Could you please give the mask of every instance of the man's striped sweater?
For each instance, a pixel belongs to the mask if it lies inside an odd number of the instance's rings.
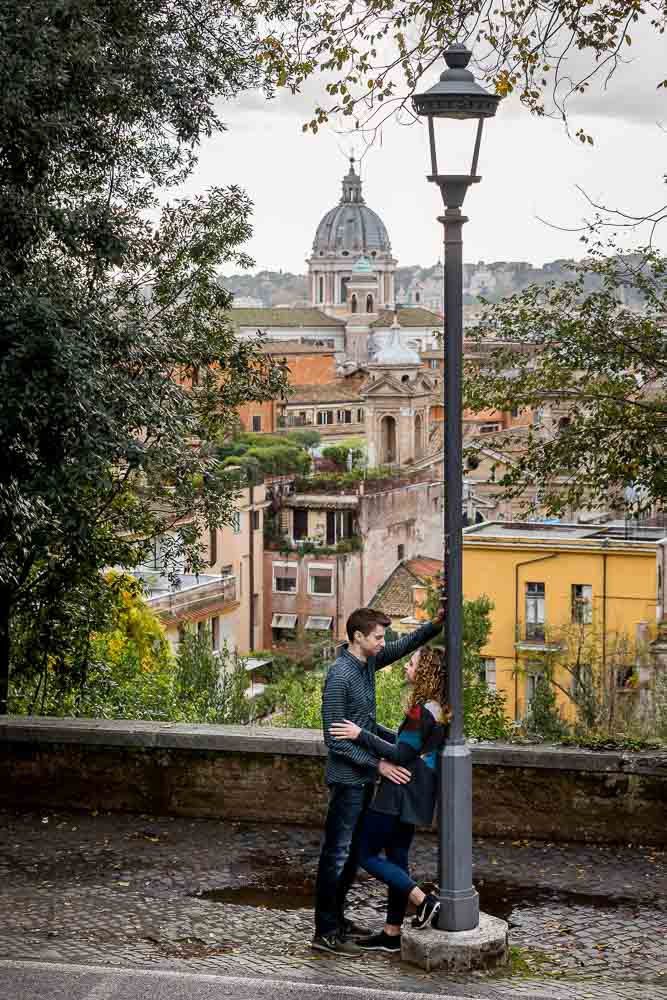
[[[377,776],[377,768],[380,758],[369,750],[350,740],[336,740],[328,733],[332,724],[346,719],[390,742],[395,742],[396,733],[376,724],[375,672],[412,653],[438,634],[442,626],[428,623],[413,632],[389,644],[375,657],[371,657],[364,663],[351,654],[346,643],[329,670],[323,691],[322,712],[324,740],[328,749],[326,772],[327,785],[338,783],[356,785],[373,782]]]

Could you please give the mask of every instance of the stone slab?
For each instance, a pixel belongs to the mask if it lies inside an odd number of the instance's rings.
[[[0,742],[61,743],[175,749],[237,751],[257,753],[326,757],[326,750],[320,730],[297,729],[262,726],[234,726],[122,720],[9,716],[0,716]],[[646,751],[634,753],[592,751],[579,748],[553,745],[524,745],[493,743],[477,743],[470,746],[473,765],[479,767],[537,768],[558,771],[575,771],[632,774],[661,777],[667,776],[667,751]]]
[[[508,925],[506,921],[481,912],[478,926],[475,930],[455,932],[442,931],[429,927],[416,930],[409,927],[404,928],[401,938],[401,957],[403,961],[419,966],[427,972],[438,970],[451,975],[458,975],[476,970],[506,965],[508,958]]]

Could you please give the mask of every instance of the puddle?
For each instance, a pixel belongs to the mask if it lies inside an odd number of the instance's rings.
[[[480,910],[508,921],[512,927],[512,915],[522,910],[553,907],[582,908],[614,911],[626,909],[630,918],[638,912],[637,900],[626,897],[588,894],[571,891],[518,885],[498,880],[491,881],[481,879],[475,882],[480,898]],[[314,879],[296,871],[275,871],[263,872],[261,882],[254,880],[241,885],[214,888],[193,893],[194,898],[215,903],[289,911],[314,908]],[[385,905],[384,899],[368,893],[364,885],[357,885],[352,888],[353,903],[364,903],[382,913]],[[428,891],[438,891],[432,883],[424,883],[423,888]]]
[[[512,913],[516,910],[537,908],[552,905],[610,910],[627,909],[633,913],[639,910],[637,900],[626,897],[589,894],[565,890],[560,891],[552,889],[515,885],[501,881],[479,880],[476,884],[480,899],[480,909],[490,914],[511,922]]]

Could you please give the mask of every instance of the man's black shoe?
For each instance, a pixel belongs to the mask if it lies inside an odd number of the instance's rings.
[[[372,928],[345,917],[342,927],[343,936],[356,938],[357,937],[367,937],[375,934]]]
[[[367,938],[361,939],[357,941],[358,946],[364,951],[380,951],[395,954],[400,954],[401,948],[401,935],[389,935],[383,930]]]
[[[363,953],[361,948],[349,940],[345,940],[335,933],[330,935],[316,935],[311,942],[311,947],[316,950],[319,950],[346,957],[360,957]]]

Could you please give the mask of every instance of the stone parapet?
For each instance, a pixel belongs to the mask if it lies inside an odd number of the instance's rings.
[[[76,808],[225,818],[231,820],[322,824],[327,798],[324,780],[325,747],[319,731],[262,727],[195,725],[153,722],[0,716],[0,805],[19,808]],[[472,746],[474,829],[478,836],[617,843],[667,844],[667,752],[600,753],[567,747],[478,744]]]

